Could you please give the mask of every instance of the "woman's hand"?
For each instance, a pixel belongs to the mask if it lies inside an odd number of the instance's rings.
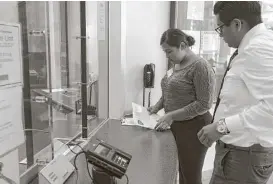
[[[156,114],[158,111],[156,107],[154,106],[152,106],[147,109],[150,115],[152,114]]]
[[[172,125],[173,121],[172,116],[169,114],[165,114],[165,115],[158,120],[157,120],[158,122],[156,126],[155,125],[155,130],[160,131],[164,131],[166,130]]]

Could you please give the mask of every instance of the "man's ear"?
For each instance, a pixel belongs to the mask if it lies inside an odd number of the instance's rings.
[[[238,30],[239,32],[242,28],[242,21],[238,19],[234,19],[233,21],[235,22],[236,27]]]

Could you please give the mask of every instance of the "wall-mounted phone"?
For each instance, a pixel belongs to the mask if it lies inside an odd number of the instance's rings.
[[[144,67],[144,75],[143,80],[144,84],[144,88],[154,88],[154,84],[155,72],[155,64],[151,63],[152,64],[146,64]]]
[[[150,107],[151,90],[151,88],[154,88],[155,71],[155,64],[151,63],[149,64],[147,64],[144,66],[143,81],[144,86],[143,91],[143,105],[145,108],[145,100],[146,96],[145,93],[147,87],[149,89],[148,102],[148,107]]]

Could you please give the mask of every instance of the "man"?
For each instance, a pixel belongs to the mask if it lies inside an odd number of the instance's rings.
[[[273,31],[267,29],[262,22],[261,13],[261,6],[259,2],[251,1],[223,1],[217,2],[214,6],[214,13],[216,16],[218,27],[215,29],[229,46],[237,49],[230,61],[227,71],[224,78],[216,105],[212,124],[206,126],[198,133],[198,137],[201,143],[209,147],[216,141],[216,154],[214,162],[214,169],[210,184],[265,184],[271,176],[273,169]]]

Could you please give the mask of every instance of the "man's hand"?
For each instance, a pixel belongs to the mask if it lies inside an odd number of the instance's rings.
[[[156,121],[158,122],[156,126],[155,127],[156,130],[158,131],[162,131],[166,130],[170,127],[173,122],[172,116],[170,114],[166,114],[158,120]]]
[[[207,147],[213,146],[212,145],[213,143],[218,140],[224,135],[220,133],[217,130],[217,123],[213,123],[211,124],[210,124],[204,127],[199,131],[197,135],[201,143]]]

